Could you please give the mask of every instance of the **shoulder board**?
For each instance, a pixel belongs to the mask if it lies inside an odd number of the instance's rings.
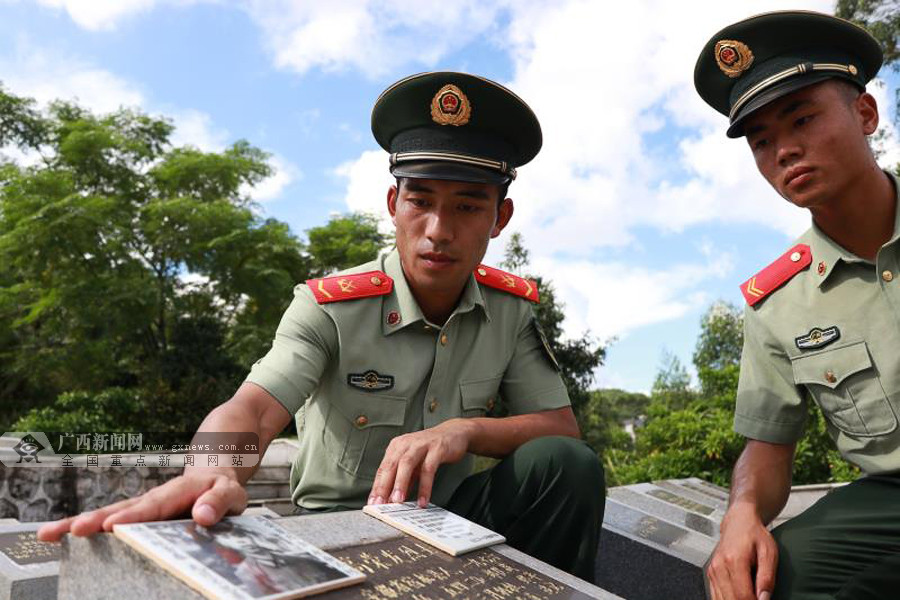
[[[812,263],[812,257],[810,247],[805,244],[798,244],[789,250],[775,261],[740,286],[741,291],[749,305],[753,306],[766,297]]]
[[[386,295],[392,291],[394,281],[382,271],[371,271],[367,272],[334,276],[324,278],[307,280],[306,284],[312,292],[316,300],[320,304]]]
[[[523,298],[535,303],[539,302],[538,288],[536,282],[513,275],[498,269],[483,265],[479,265],[474,274],[477,281],[482,284]]]

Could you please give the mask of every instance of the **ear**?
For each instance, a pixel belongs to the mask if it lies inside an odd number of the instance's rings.
[[[391,217],[392,222],[396,227],[396,208],[399,191],[396,185],[392,185],[389,189],[387,193],[387,205],[388,211]]]
[[[879,122],[879,117],[877,103],[874,97],[868,93],[862,93],[855,102],[856,111],[860,118],[860,121],[865,135],[873,135],[877,129]]]
[[[507,225],[511,219],[514,211],[514,205],[511,198],[505,198],[500,204],[498,208],[498,217],[491,232],[491,238],[495,238],[499,236],[502,231]]]

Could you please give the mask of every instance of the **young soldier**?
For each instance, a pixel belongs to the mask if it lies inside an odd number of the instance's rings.
[[[397,184],[387,191],[387,207],[396,229],[396,250],[370,263],[299,286],[279,327],[271,351],[257,363],[234,397],[207,416],[200,431],[257,431],[263,448],[297,415],[301,447],[291,473],[293,502],[308,512],[414,499],[424,506],[429,500],[504,534],[511,545],[589,580],[592,576],[604,501],[603,471],[595,454],[582,442],[557,365],[534,319],[531,304],[539,299],[535,283],[480,264],[490,239],[498,236],[513,215],[513,202],[505,194],[517,167],[533,159],[541,145],[540,125],[528,106],[506,88],[485,79],[461,73],[441,72],[411,76],[391,86],[378,98],[371,117],[374,137],[387,152]],[[252,473],[247,469],[190,468],[180,477],[137,498],[49,525],[40,532],[41,539],[56,539],[66,531],[84,536],[123,522],[168,518],[191,508],[194,520],[205,526],[244,509],[248,500],[242,485]],[[472,475],[472,454],[504,458],[493,469]],[[513,416],[485,419],[501,394]]]
[[[745,137],[761,174],[787,201],[811,211],[812,227],[787,252],[740,287],[748,303],[745,315],[745,336],[734,428],[749,440],[734,470],[729,508],[721,527],[721,539],[707,570],[714,599],[859,599],[895,597],[900,577],[900,439],[897,417],[900,397],[900,233],[896,178],[880,170],[866,139],[876,131],[879,119],[876,102],[864,87],[882,65],[879,44],[860,27],[830,16],[807,12],[779,12],[754,17],[725,28],[710,39],[696,64],[695,85],[702,98],[730,119],[729,137]],[[804,513],[770,532],[765,527],[781,511],[789,494],[794,450],[803,430],[809,401],[816,402],[826,416],[829,431],[843,457],[860,466],[867,476],[833,492]]]

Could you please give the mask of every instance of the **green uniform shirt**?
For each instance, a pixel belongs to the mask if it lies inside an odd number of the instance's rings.
[[[393,279],[394,289],[387,295],[318,305],[307,285],[297,285],[294,300],[281,320],[271,351],[253,366],[247,380],[264,388],[296,415],[301,447],[292,467],[291,484],[294,503],[309,509],[334,506],[359,507],[365,503],[388,443],[395,436],[428,428],[455,417],[481,417],[501,394],[514,415],[569,406],[565,385],[546,354],[534,325],[532,307],[524,299],[481,285],[471,276],[457,307],[443,327],[427,322],[406,283],[396,249],[387,256],[344,272],[353,274],[380,269]],[[434,502],[445,503],[462,480],[471,473],[472,457],[468,456],[461,462],[440,467],[433,492]],[[367,374],[378,381],[376,391],[365,391],[359,381]]]
[[[881,248],[874,264],[845,251],[814,225],[797,242],[810,245],[812,264],[755,306],[745,308],[744,343],[734,425],[735,431],[747,437],[774,443],[794,443],[802,434],[807,414],[805,403],[811,397],[826,415],[829,432],[843,456],[869,474],[900,470],[900,433],[897,416],[900,411],[900,213],[898,209],[892,239]],[[823,334],[813,332],[817,327]]]

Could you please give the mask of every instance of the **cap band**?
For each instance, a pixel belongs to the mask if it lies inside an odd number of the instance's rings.
[[[507,163],[502,161],[496,161],[462,154],[450,153],[418,152],[403,152],[390,154],[390,165],[394,166],[404,162],[421,161],[442,161],[458,163],[479,167],[500,172],[510,178],[510,180],[514,180],[516,176],[516,170]]]
[[[858,72],[856,66],[834,63],[816,63],[806,62],[774,74],[757,83],[738,98],[734,103],[729,113],[729,119],[733,120],[735,116],[746,103],[763,90],[773,85],[796,75],[801,75],[814,72],[838,72],[856,76]]]

